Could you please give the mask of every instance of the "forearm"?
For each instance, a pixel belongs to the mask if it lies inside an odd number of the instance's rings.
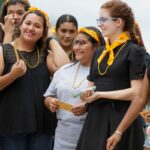
[[[50,73],[54,74],[55,72],[58,68],[54,61],[52,52],[49,50],[49,53],[47,57],[47,66]]]
[[[3,44],[12,42],[12,36],[14,36],[10,33],[5,33],[3,41]]]
[[[141,89],[140,90],[133,100],[132,101],[132,102],[129,108],[121,122],[117,129],[119,131],[122,133],[127,129],[136,118],[139,114],[139,112],[143,109],[147,102],[149,98],[149,90],[150,90],[149,86],[149,82],[147,77],[147,73],[146,71],[145,75],[142,85]]]
[[[10,73],[9,73],[5,75],[0,77],[0,92],[2,90],[12,83],[15,79],[15,77]]]
[[[49,46],[50,50],[51,49],[53,53],[53,57],[54,61],[58,68],[65,64],[70,62],[70,61],[67,54],[66,53],[60,45],[57,40],[53,39],[51,41],[50,39]]]
[[[136,93],[134,89],[130,88],[121,90],[114,91],[100,92],[98,92],[99,98],[109,99],[116,100],[122,100],[131,101],[134,97]]]
[[[143,108],[146,104],[147,100],[141,99],[139,96],[138,101],[138,103],[136,100],[132,100],[134,101],[131,103],[131,105],[128,110],[125,116],[121,122],[116,130],[117,130],[122,133],[124,133],[124,132],[132,123],[137,117],[139,114],[139,113]]]
[[[131,87],[129,88],[119,90],[111,91],[103,92],[99,92],[100,97],[98,98],[103,98],[117,100],[122,100],[129,101],[133,100],[136,95],[139,91],[141,87],[142,83],[142,81],[140,78],[139,80],[135,80],[131,81]]]

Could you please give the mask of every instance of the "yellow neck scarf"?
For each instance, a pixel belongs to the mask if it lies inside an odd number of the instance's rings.
[[[123,33],[119,35],[119,37],[111,44],[113,45],[109,45],[109,41],[106,42],[106,48],[100,56],[97,61],[98,63],[99,64],[100,64],[104,57],[105,57],[107,53],[109,53],[109,57],[107,63],[109,66],[113,64],[114,60],[115,59],[113,50],[117,47],[125,43],[129,40],[129,37],[127,32],[123,32]]]

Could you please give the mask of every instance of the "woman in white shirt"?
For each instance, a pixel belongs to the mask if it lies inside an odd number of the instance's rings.
[[[88,83],[87,78],[88,73],[89,75],[89,70],[93,54],[97,48],[105,44],[104,40],[100,32],[97,28],[93,27],[87,27],[85,28],[81,28],[73,43],[73,48],[76,58],[77,61],[66,65],[61,68],[56,72],[52,81],[49,87],[44,95],[46,97],[45,100],[45,104],[48,109],[53,112],[56,112],[58,121],[55,133],[54,148],[54,150],[67,150],[65,149],[74,150],[76,147],[77,141],[79,137],[82,127],[86,117],[85,108],[85,103],[81,102],[80,97],[73,98],[73,93],[78,92],[82,89],[86,88]],[[60,108],[60,101],[73,105],[69,112],[65,110]]]

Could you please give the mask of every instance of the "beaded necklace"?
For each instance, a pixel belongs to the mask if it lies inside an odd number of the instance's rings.
[[[79,62],[78,66],[74,79],[73,84],[73,88],[76,89],[80,87],[83,82],[87,79],[87,76],[84,78],[77,84],[76,83],[77,78],[80,67],[81,66]]]
[[[100,67],[100,63],[98,63],[98,72],[100,76],[101,76],[106,74],[108,69],[109,69],[110,65],[109,65],[105,68],[104,72],[101,72]],[[127,42],[123,44],[116,54],[114,58],[115,61],[116,58],[119,54],[126,44]]]
[[[27,66],[31,69],[35,68],[39,65],[40,59],[40,53],[38,48],[37,51],[37,62],[33,65],[29,64],[28,62],[22,54],[18,49],[18,46],[16,40],[14,43],[14,50],[16,57],[17,60],[19,60],[19,55],[20,55],[23,60]],[[19,54],[18,54],[18,53],[19,53]]]

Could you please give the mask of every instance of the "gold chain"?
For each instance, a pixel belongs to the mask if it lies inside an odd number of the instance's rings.
[[[75,83],[77,78],[80,67],[80,62],[79,64],[74,78],[73,84],[73,88],[76,89],[80,87],[82,83],[86,80],[87,76],[83,79],[80,81],[78,85],[75,84],[77,83]]]
[[[37,61],[35,65],[31,66],[24,57],[18,49],[18,46],[15,40],[14,45],[14,49],[17,60],[18,60],[18,58],[19,56],[20,55],[23,60],[27,66],[31,69],[35,68],[39,65],[40,59],[40,53],[38,48],[37,51]],[[20,54],[18,55],[18,52]]]
[[[101,72],[100,69],[100,62],[98,65],[98,72],[100,76],[101,74],[101,76],[106,74],[108,69],[109,69],[110,65],[108,65],[104,71],[105,72]],[[115,61],[116,58],[119,54],[126,44],[128,42],[124,43],[118,51],[114,58]]]

